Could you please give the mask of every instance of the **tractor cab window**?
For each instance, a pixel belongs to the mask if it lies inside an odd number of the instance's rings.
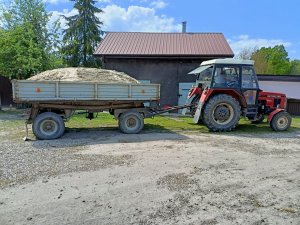
[[[197,86],[199,86],[199,84],[206,86],[210,85],[211,83],[212,78],[213,66],[212,66],[200,72],[197,76]]]
[[[237,66],[217,66],[215,70],[214,75],[213,87],[224,88],[238,88],[240,85],[239,78],[239,67]]]
[[[252,66],[243,66],[242,69],[242,88],[247,89],[258,89],[257,77]]]

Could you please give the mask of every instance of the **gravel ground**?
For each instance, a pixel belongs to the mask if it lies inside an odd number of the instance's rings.
[[[61,139],[52,141],[34,141],[24,142],[8,133],[17,131],[2,128],[0,134],[0,224],[171,224],[278,224],[299,224],[300,218],[300,131],[251,135],[240,135],[228,133],[220,134],[172,133],[143,132],[138,135],[129,135],[121,134],[117,130],[103,131],[98,130],[68,131]]]

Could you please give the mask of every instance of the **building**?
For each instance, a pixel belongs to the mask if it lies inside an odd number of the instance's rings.
[[[230,47],[222,33],[152,33],[130,32],[108,32],[95,51],[94,55],[101,58],[103,68],[115,70],[124,72],[142,82],[149,83],[156,83],[161,84],[161,105],[176,105],[185,103],[187,92],[195,81],[195,75],[187,75],[187,73],[199,66],[202,61],[218,58],[232,58],[234,55]]]
[[[13,104],[12,95],[12,86],[10,80],[8,78],[1,76],[0,77],[0,109],[4,106],[10,106],[10,104]]]
[[[287,110],[290,114],[300,116],[300,76],[292,75],[258,75],[259,85],[260,89],[265,90],[263,91],[278,92],[283,93],[287,95],[288,101]]]

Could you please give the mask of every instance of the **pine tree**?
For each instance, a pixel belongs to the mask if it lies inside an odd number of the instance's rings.
[[[99,66],[99,62],[96,61],[93,57],[93,53],[97,45],[101,40],[100,36],[101,32],[100,28],[102,23],[96,15],[96,13],[102,13],[103,11],[95,6],[96,0],[71,0],[75,2],[74,8],[78,10],[78,14],[68,17],[63,17],[66,19],[68,27],[63,33],[63,43],[62,52],[64,56],[64,59],[69,66],[75,66],[73,67],[81,66],[88,67]]]

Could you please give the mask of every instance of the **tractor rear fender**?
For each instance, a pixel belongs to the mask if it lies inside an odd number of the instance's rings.
[[[240,93],[235,90],[229,89],[207,89],[203,91],[201,95],[200,100],[193,119],[194,123],[198,123],[201,116],[202,110],[208,100],[213,96],[219,94],[226,94],[231,96],[237,100],[243,108],[247,107],[247,104],[245,98]]]
[[[192,98],[193,96],[198,95],[200,96],[202,93],[202,89],[198,87],[194,87],[192,88],[191,88],[188,94],[188,99]]]
[[[243,95],[235,90],[229,89],[208,89],[210,90],[205,90],[201,96],[200,103],[203,99],[203,105],[207,102],[208,98],[210,98],[215,95],[218,94],[226,94],[231,96],[237,100],[244,109],[245,107],[246,109],[247,105],[246,101]]]
[[[268,115],[267,121],[270,123],[275,115],[280,112],[282,111],[286,111],[284,109],[278,108],[276,109]]]
[[[247,103],[243,95],[237,91],[233,89],[213,89],[213,93],[208,97],[212,97],[213,95],[220,94],[226,94],[231,96],[237,100],[240,104],[242,108],[246,108],[247,107]]]

